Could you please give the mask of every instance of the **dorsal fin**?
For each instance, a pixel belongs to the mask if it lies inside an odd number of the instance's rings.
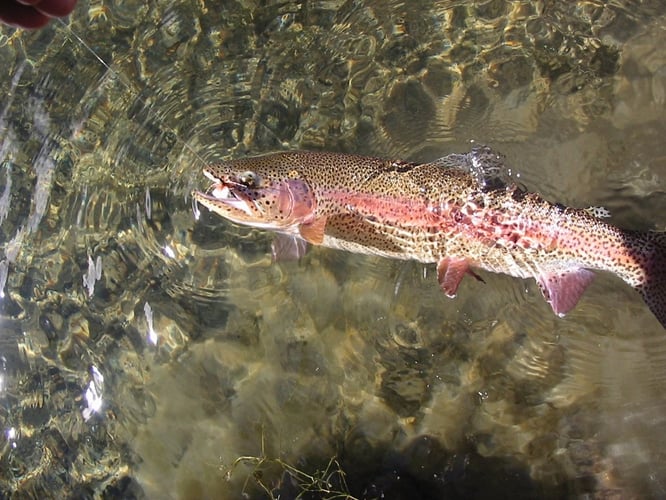
[[[592,216],[600,219],[607,218],[611,217],[611,213],[605,207],[599,206],[592,206],[582,209]]]
[[[431,162],[431,164],[444,168],[457,168],[463,170],[471,175],[475,179],[479,186],[484,191],[490,191],[500,189],[504,189],[506,186],[514,183],[511,174],[511,170],[506,165],[504,161],[504,156],[495,152],[490,148],[486,146],[480,146],[472,149],[470,153],[464,154],[451,154]]]
[[[299,260],[307,251],[308,243],[300,237],[288,234],[277,233],[274,238],[271,246],[273,261],[280,261]]]

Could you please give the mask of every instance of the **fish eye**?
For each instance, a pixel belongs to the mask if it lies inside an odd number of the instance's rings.
[[[250,171],[246,171],[239,176],[239,182],[246,187],[251,188],[255,188],[259,187],[260,182],[260,178],[256,172]]]

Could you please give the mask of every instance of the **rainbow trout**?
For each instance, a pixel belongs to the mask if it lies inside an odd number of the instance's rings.
[[[523,278],[534,278],[555,313],[562,316],[574,307],[593,278],[592,269],[612,272],[638,291],[661,324],[666,328],[666,233],[625,231],[606,223],[591,209],[575,209],[547,201],[537,194],[527,192],[509,180],[500,157],[487,148],[477,148],[466,154],[453,154],[429,163],[416,163],[345,154],[316,152],[286,152],[225,162],[205,167],[204,173],[213,183],[207,192],[193,192],[195,201],[232,222],[278,232],[273,248],[275,258],[294,258],[304,254],[306,242],[349,251],[436,264],[439,284],[448,297],[454,297],[462,278],[468,273],[480,279],[472,270],[476,268]]]

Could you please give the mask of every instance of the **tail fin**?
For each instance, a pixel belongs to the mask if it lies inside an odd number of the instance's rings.
[[[644,282],[636,286],[645,302],[664,328],[666,328],[666,233],[662,232],[650,232],[642,235],[642,244],[641,253],[644,260],[644,268],[646,275]]]

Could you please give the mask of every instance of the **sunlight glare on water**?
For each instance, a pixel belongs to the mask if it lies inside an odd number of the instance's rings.
[[[562,320],[553,314],[534,282],[483,272],[483,282],[466,277],[453,300],[442,295],[433,266],[314,248],[298,262],[272,263],[270,234],[237,226],[191,205],[190,191],[209,187],[201,169],[206,162],[289,149],[327,150],[426,161],[486,143],[503,154],[511,178],[552,200],[579,207],[604,206],[614,224],[635,229],[664,229],[666,62],[664,51],[666,10],[660,1],[622,2],[435,1],[174,2],[80,1],[71,17],[34,33],[0,26],[0,84],[7,98],[0,104],[0,388],[4,474],[0,474],[0,496],[53,496],[291,498],[306,490],[362,498],[459,498],[664,497],[666,478],[664,461],[666,352],[664,332],[636,293],[614,276],[600,274],[575,309]]]

